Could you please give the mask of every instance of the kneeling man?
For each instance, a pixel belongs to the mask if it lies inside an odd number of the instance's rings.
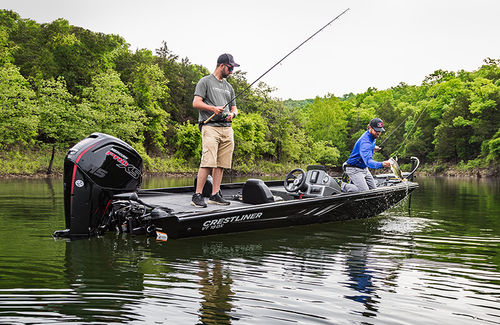
[[[380,150],[380,147],[376,146],[376,140],[385,129],[383,127],[383,122],[380,118],[375,118],[370,121],[367,130],[357,141],[346,163],[345,171],[352,183],[356,186],[358,191],[364,191],[376,188],[376,183],[368,168],[377,169],[390,167],[391,165],[389,161],[380,162],[373,160],[373,156],[374,152]]]

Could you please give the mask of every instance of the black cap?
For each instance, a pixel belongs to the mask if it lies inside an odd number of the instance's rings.
[[[377,132],[381,132],[386,130],[383,127],[383,122],[381,119],[377,118],[374,118],[370,121],[369,126],[371,127]]]
[[[232,55],[227,53],[224,53],[218,57],[217,64],[228,64],[234,67],[239,67],[240,65],[235,62]]]

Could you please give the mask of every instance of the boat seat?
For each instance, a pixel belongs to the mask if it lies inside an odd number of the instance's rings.
[[[245,203],[254,204],[258,204],[274,202],[275,198],[271,191],[265,183],[260,179],[248,179],[245,183],[242,190],[242,201]]]

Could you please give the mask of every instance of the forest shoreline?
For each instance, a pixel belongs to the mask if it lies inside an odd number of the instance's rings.
[[[500,170],[496,168],[479,168],[467,170],[458,167],[458,165],[450,165],[446,166],[433,164],[428,164],[423,166],[414,174],[417,176],[457,177],[476,178],[500,178]],[[55,179],[64,177],[62,171],[57,170],[48,175],[46,172],[24,173],[12,173],[0,174],[0,180],[13,179],[41,179],[48,178]],[[162,177],[171,177],[175,178],[180,177],[195,177],[197,173],[185,171],[187,172],[147,172],[143,173],[143,178]],[[285,174],[277,172],[271,173],[244,173],[232,170],[230,172],[226,171],[226,175],[230,175],[233,177],[249,177],[274,176],[279,177]],[[337,166],[332,168],[327,168],[329,172],[332,176],[340,176],[340,170]]]

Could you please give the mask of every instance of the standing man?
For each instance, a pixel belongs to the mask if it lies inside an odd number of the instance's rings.
[[[211,204],[228,205],[231,204],[223,198],[220,191],[220,187],[224,168],[231,168],[232,155],[234,148],[234,144],[232,124],[232,119],[236,117],[238,112],[234,98],[234,91],[232,87],[225,79],[232,73],[234,68],[239,66],[234,60],[231,54],[224,53],[218,57],[216,69],[212,74],[201,78],[196,87],[193,102],[193,107],[199,110],[199,116],[198,121],[201,127],[202,141],[202,156],[197,178],[195,193],[192,198],[191,204],[198,207],[207,207],[202,195],[202,191],[208,176],[212,171],[213,184],[212,193],[207,202]],[[206,123],[204,123],[214,114],[216,115]]]
[[[380,147],[376,146],[376,140],[385,129],[383,127],[383,121],[378,118],[373,118],[368,125],[368,129],[357,141],[346,163],[345,171],[351,181],[358,189],[358,191],[364,191],[376,188],[376,184],[374,179],[368,168],[377,169],[390,167],[390,162],[388,161],[378,162],[373,159],[373,152],[380,150]]]

